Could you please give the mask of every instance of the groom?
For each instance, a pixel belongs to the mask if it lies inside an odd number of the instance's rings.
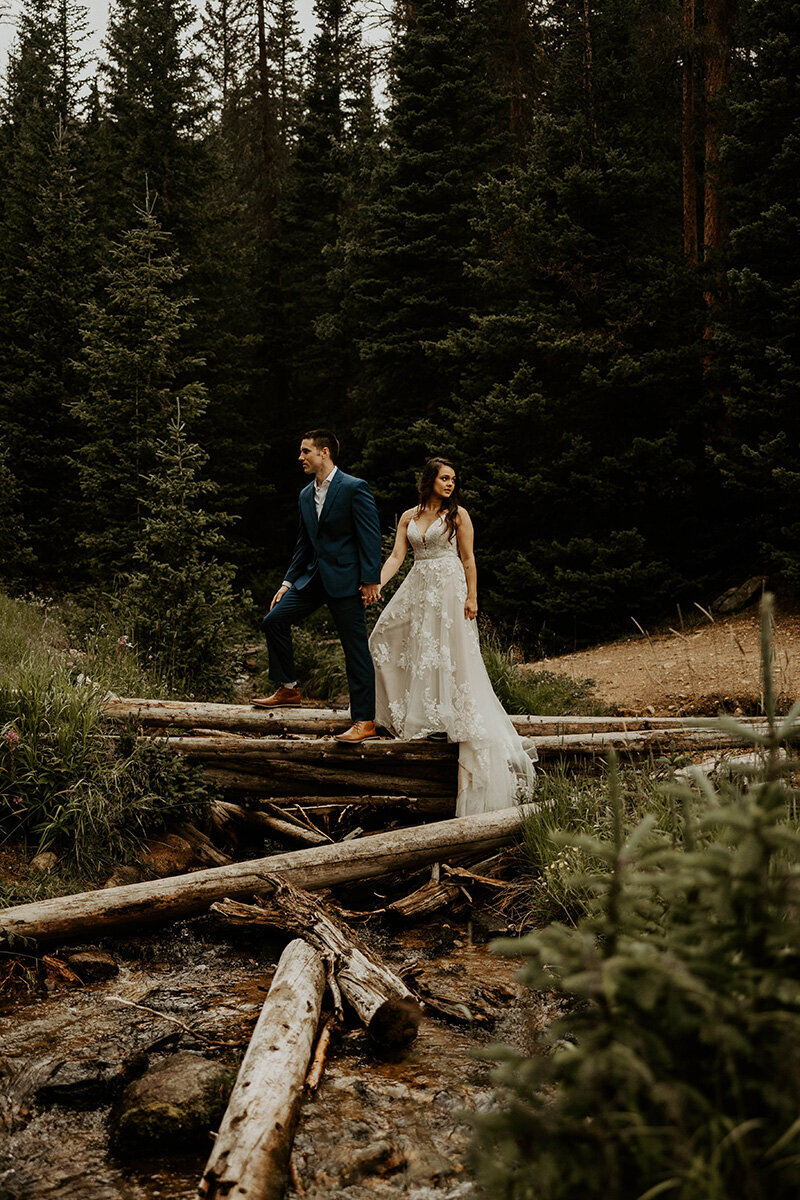
[[[279,685],[272,696],[252,701],[255,706],[263,708],[300,704],[300,690],[296,685],[291,628],[325,603],[331,612],[344,650],[353,725],[336,740],[353,744],[375,736],[375,675],[366,635],[365,606],[377,600],[380,593],[381,547],[378,511],[367,483],[343,472],[336,465],[340,443],[331,431],[317,428],[305,434],[301,442],[299,460],[305,474],[314,478],[301,492],[299,532],[294,554],[284,581],[276,593],[263,623],[269,652],[269,678]]]

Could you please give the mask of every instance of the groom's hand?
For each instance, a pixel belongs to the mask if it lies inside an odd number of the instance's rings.
[[[270,605],[270,612],[276,605],[290,589],[287,585],[282,585],[275,594]]]
[[[371,583],[369,584],[365,583],[359,586],[363,602],[365,607],[379,599],[381,589],[379,584]]]

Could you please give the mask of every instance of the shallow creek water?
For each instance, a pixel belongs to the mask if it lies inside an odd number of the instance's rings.
[[[184,1048],[234,1064],[241,1058],[267,991],[282,946],[259,935],[222,933],[204,919],[174,927],[170,932],[105,943],[121,969],[117,978],[80,987],[57,984],[47,996],[18,1001],[0,1014],[0,1200],[182,1200],[194,1197],[211,1143],[191,1154],[132,1161],[117,1160],[109,1151],[107,1127],[110,1099],[43,1098],[49,1081],[90,1082],[99,1062],[108,1077]],[[450,1200],[471,1195],[472,1185],[464,1158],[470,1134],[462,1113],[483,1110],[493,1103],[488,1064],[472,1057],[475,1048],[496,1040],[527,1046],[548,1018],[546,1004],[513,982],[519,963],[492,955],[485,946],[469,946],[461,936],[445,951],[433,929],[408,931],[383,941],[382,951],[395,969],[415,958],[439,985],[468,998],[473,988],[490,986],[505,994],[492,1030],[454,1023],[426,1014],[416,1042],[395,1061],[383,1061],[370,1054],[361,1029],[347,1028],[334,1043],[318,1093],[303,1105],[293,1151],[294,1170],[309,1200],[324,1200],[344,1194],[354,1200],[381,1195]],[[119,997],[180,1020],[213,1041],[236,1042],[237,1047],[209,1045],[158,1016],[120,1004]],[[290,1186],[287,1197],[300,1196]]]

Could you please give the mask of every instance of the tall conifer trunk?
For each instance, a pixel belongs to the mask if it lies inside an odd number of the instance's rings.
[[[257,0],[259,101],[260,111],[260,137],[265,180],[265,205],[268,212],[272,212],[276,202],[274,147],[272,135],[272,106],[270,92],[267,47],[265,9],[264,0]]]
[[[704,259],[709,260],[724,248],[726,233],[725,206],[725,189],[720,172],[720,145],[723,122],[722,104],[730,79],[733,5],[732,0],[705,0],[704,7],[705,38],[704,43],[705,157],[704,186]]]
[[[684,37],[682,111],[682,156],[684,253],[689,263],[694,266],[698,261],[698,224],[696,158],[695,48],[696,0],[683,0]]]

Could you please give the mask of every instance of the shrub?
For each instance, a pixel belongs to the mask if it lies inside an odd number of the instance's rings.
[[[37,851],[52,849],[59,853],[65,865],[92,879],[99,879],[112,865],[135,857],[145,837],[173,821],[203,814],[211,796],[198,771],[158,742],[108,736],[102,727],[99,694],[93,687],[77,682],[66,668],[39,668],[19,672],[14,687],[0,682],[0,837],[24,843]]]
[[[628,833],[615,769],[608,786],[614,836],[561,835],[557,841],[591,856],[601,868],[581,881],[592,898],[590,913],[573,929],[556,923],[519,941],[494,943],[497,950],[525,958],[522,976],[530,987],[552,990],[569,1008],[548,1032],[548,1052],[526,1057],[507,1048],[494,1050],[504,1060],[495,1077],[505,1090],[501,1111],[476,1117],[475,1162],[480,1182],[493,1200],[569,1200],[602,1194],[625,1200],[673,1196],[681,1200],[789,1200],[800,1186],[800,888],[800,837],[794,825],[794,797],[777,754],[778,744],[793,734],[800,705],[778,726],[770,677],[769,606],[763,612],[763,653],[768,733],[763,737],[727,718],[722,721],[761,751],[765,765],[751,788],[726,784],[717,791],[698,776],[700,793],[682,790],[685,813],[682,845],[672,846],[649,815]]]
[[[526,713],[540,715],[602,715],[607,710],[593,697],[593,680],[575,681],[563,676],[548,672],[532,672],[519,664],[517,652],[514,646],[504,643],[492,626],[483,626],[481,641],[482,655],[495,692],[508,713]]]

